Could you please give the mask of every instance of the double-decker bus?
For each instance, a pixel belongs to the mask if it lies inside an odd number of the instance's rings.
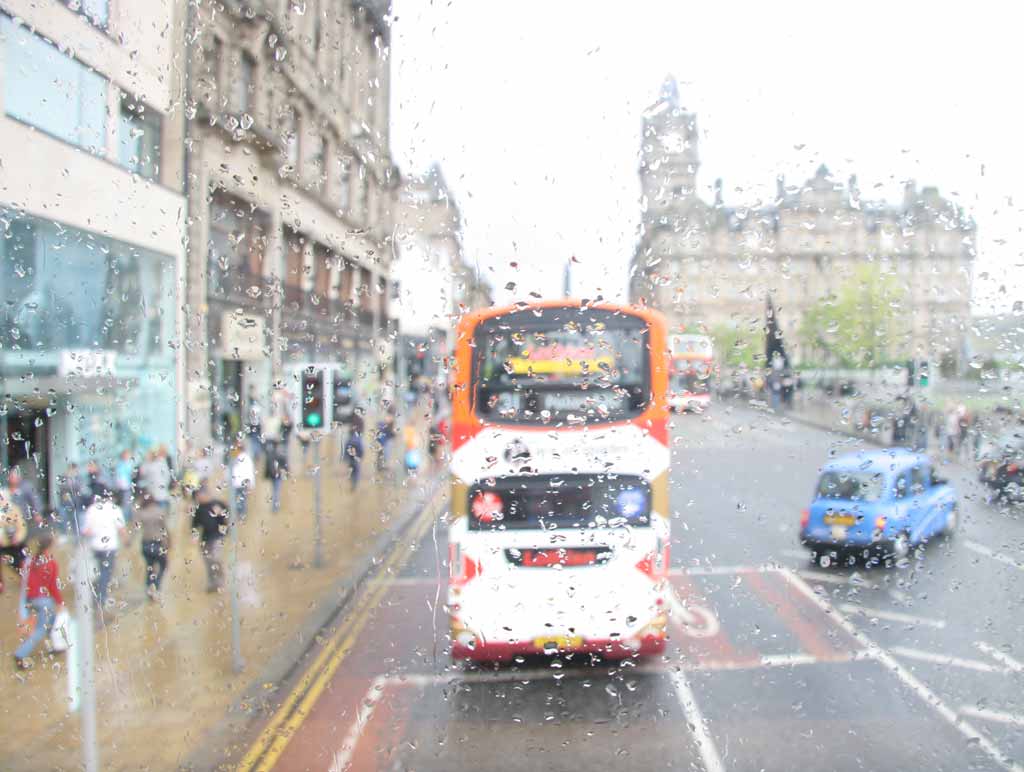
[[[713,345],[710,336],[697,334],[680,334],[671,336],[671,364],[669,390],[669,406],[677,412],[703,412],[710,404],[710,392],[714,371]]]
[[[498,661],[529,654],[588,653],[614,659],[662,652],[665,641],[669,552],[667,381],[668,375],[667,331],[662,315],[646,309],[562,300],[481,311],[465,316],[458,326],[452,392],[452,520],[449,530],[449,607],[453,658]]]

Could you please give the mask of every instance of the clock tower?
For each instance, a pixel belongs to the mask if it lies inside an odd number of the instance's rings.
[[[645,111],[643,118],[643,138],[640,163],[640,176],[648,210],[652,213],[674,208],[674,204],[685,202],[696,196],[696,179],[699,166],[697,119],[695,114],[680,106],[677,83],[671,75],[666,77],[660,91],[658,100]]]

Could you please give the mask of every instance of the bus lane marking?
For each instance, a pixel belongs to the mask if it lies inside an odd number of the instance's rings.
[[[985,556],[1019,570],[1024,570],[1024,563],[1012,557],[973,540],[965,539],[963,542],[964,546],[974,552]]]
[[[992,741],[982,734],[906,668],[890,653],[876,643],[811,587],[793,570],[783,570],[783,575],[792,586],[832,618],[835,623],[859,642],[873,654],[872,658],[883,666],[951,726],[1003,769],[1013,772],[1024,772],[1024,768],[1005,755]]]
[[[362,631],[368,623],[372,613],[392,588],[385,580],[377,584],[369,583],[356,599],[350,612],[346,613],[328,642],[323,647],[268,722],[237,767],[238,772],[267,772],[272,769],[349,653],[353,650]],[[382,562],[375,578],[383,578],[392,574],[408,560],[413,551],[412,547],[427,534],[445,492],[443,488],[426,504],[417,519]]]
[[[1024,727],[1024,715],[1017,714],[1013,714],[1006,712],[980,708],[968,705],[965,705],[960,708],[960,714],[969,717],[1017,727]]]
[[[907,614],[900,612],[871,608],[851,603],[843,603],[838,608],[844,613],[853,616],[864,616],[914,626],[925,626],[940,630],[946,627],[945,620]]]
[[[691,730],[703,764],[705,772],[724,772],[724,766],[720,755],[708,729],[702,712],[699,707],[684,670],[680,669],[671,671],[670,677],[679,702]]]
[[[1007,669],[980,660],[970,659],[935,653],[909,647],[893,646],[888,650],[898,657],[934,664],[954,667],[988,673],[1005,673]]]
[[[1024,663],[1023,663],[990,644],[979,640],[975,645],[979,650],[988,655],[1002,664],[1009,670],[1017,673],[1024,672]]]
[[[329,772],[342,772],[347,769],[353,755],[355,748],[377,705],[383,696],[389,684],[389,679],[384,676],[378,676],[373,681],[357,707],[357,715],[349,729],[341,746],[333,755],[331,764],[329,768]]]

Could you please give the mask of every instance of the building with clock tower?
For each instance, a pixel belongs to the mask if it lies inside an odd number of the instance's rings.
[[[937,188],[906,183],[902,201],[894,203],[864,199],[853,175],[845,182],[834,179],[825,165],[801,185],[788,185],[780,174],[773,200],[751,204],[724,202],[721,179],[715,182],[711,203],[698,196],[699,142],[696,114],[681,105],[676,81],[669,76],[662,85],[658,99],[644,114],[639,168],[642,216],[639,238],[630,269],[630,302],[650,304],[666,313],[674,327],[713,333],[726,325],[758,332],[764,323],[766,300],[771,298],[791,356],[797,363],[827,361],[828,352],[799,339],[802,318],[810,308],[839,291],[861,265],[870,264],[893,276],[907,294],[900,310],[907,332],[883,353],[888,360],[912,356],[936,362],[951,354],[962,363],[970,309],[972,267],[975,254],[975,222],[955,203],[940,196]]]

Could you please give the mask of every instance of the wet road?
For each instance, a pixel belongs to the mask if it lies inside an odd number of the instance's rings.
[[[962,521],[955,539],[935,542],[901,569],[814,569],[796,541],[800,510],[808,504],[818,466],[832,453],[858,447],[854,440],[741,409],[717,408],[710,416],[676,418],[672,471],[674,605],[670,641],[664,657],[601,667],[544,658],[491,670],[449,663],[446,619],[443,614],[445,537],[435,511],[426,511],[403,546],[388,558],[337,631],[271,719],[253,730],[251,748],[241,767],[286,770],[577,770],[587,768],[730,770],[817,769],[1012,769],[1024,762],[1024,621],[1024,524],[1018,514],[987,505],[967,469],[951,467],[945,471],[960,490]]]

